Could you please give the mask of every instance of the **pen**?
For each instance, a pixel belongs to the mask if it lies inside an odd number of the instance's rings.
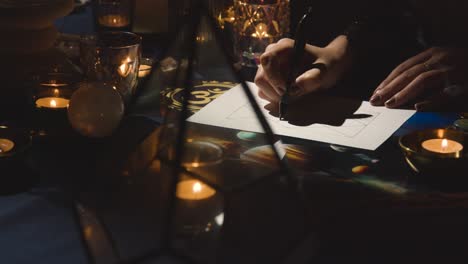
[[[286,80],[286,87],[285,92],[282,96],[279,103],[279,116],[280,120],[283,120],[286,113],[289,102],[289,92],[294,81],[294,79],[297,75],[297,71],[300,63],[303,56],[306,43],[306,32],[305,32],[307,24],[310,22],[311,18],[312,8],[309,6],[308,10],[301,19],[298,24],[295,34],[295,38],[292,58],[290,62],[290,70]]]

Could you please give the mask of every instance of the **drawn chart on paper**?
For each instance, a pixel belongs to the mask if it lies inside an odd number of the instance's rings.
[[[253,84],[249,83],[249,87],[254,95],[264,115],[275,134],[306,139],[353,147],[374,150],[384,142],[410,117],[415,113],[411,110],[393,110],[382,107],[376,107],[372,106],[367,102],[362,102],[360,106],[354,114],[364,118],[351,118],[344,120],[344,122],[338,126],[315,123],[307,126],[298,126],[291,124],[286,121],[281,121],[276,117],[272,116],[265,108],[268,102],[256,96],[258,88]],[[241,86],[233,88],[224,94],[194,115],[187,121],[198,123],[235,129],[262,133],[263,131],[258,120],[243,91]],[[330,106],[330,111],[333,111],[333,106]]]
[[[306,127],[301,128],[305,131],[309,131],[312,133],[320,133],[333,134],[337,136],[341,136],[351,138],[358,136],[358,134],[365,130],[366,126],[372,123],[380,114],[379,112],[371,111],[364,112],[357,112],[354,114],[362,114],[369,115],[369,117],[362,118],[356,119],[348,119],[340,126],[335,126],[320,124],[316,124]],[[222,124],[228,124],[234,122],[239,122],[248,121],[252,119],[252,111],[253,111],[249,105],[245,104],[240,107],[226,117],[226,121]],[[267,111],[263,111],[264,114],[270,124],[274,124],[276,126],[293,129],[299,127],[288,123],[288,121],[281,121],[276,117],[271,116]]]

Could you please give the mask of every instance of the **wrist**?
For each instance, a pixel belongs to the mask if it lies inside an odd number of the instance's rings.
[[[347,58],[350,53],[349,45],[349,41],[347,37],[344,35],[339,35],[324,48],[328,49],[335,59],[341,60],[342,59]]]
[[[339,35],[331,42],[324,48],[328,50],[327,55],[328,53],[330,57],[329,59],[332,64],[339,64],[343,70],[348,68],[352,61],[353,56],[352,55],[350,48],[349,41],[347,37],[343,35]]]

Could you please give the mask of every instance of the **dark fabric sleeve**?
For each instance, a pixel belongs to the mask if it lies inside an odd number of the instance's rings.
[[[381,0],[360,0],[354,1],[326,0],[310,1],[315,11],[315,20],[310,29],[310,44],[324,46],[340,34],[346,34],[350,42],[350,47],[353,54],[353,66],[337,88],[337,93],[344,95],[368,99],[372,90],[390,73],[392,69],[405,60],[420,51],[417,41],[417,29],[411,12],[408,3],[404,0],[385,1]],[[303,1],[294,1],[292,8],[292,16],[298,16],[294,13],[300,13],[308,5]],[[295,25],[295,19],[291,23]]]

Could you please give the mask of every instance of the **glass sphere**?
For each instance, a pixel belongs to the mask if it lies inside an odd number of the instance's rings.
[[[110,136],[118,126],[124,114],[124,106],[122,98],[114,86],[100,82],[96,82],[92,83],[84,83],[72,96],[68,110],[68,118],[72,126],[76,131],[84,136],[96,138]]]

